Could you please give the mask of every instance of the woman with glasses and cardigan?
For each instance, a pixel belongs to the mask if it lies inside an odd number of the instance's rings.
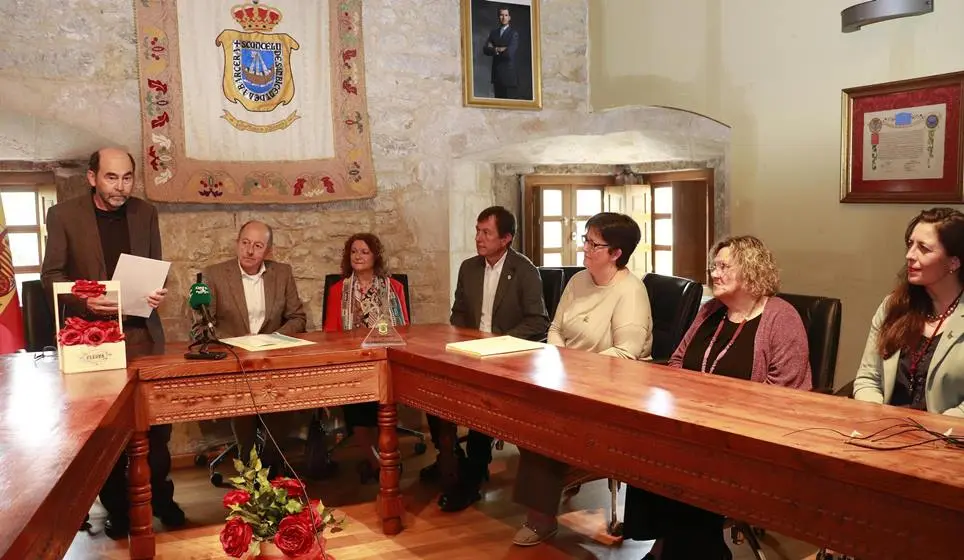
[[[650,356],[652,345],[652,319],[648,295],[644,284],[625,267],[642,236],[639,227],[629,216],[609,212],[597,214],[588,220],[584,239],[584,269],[574,275],[564,290],[548,332],[548,342],[557,346],[631,360],[645,359]],[[570,484],[582,478],[582,473],[563,463],[520,448],[520,461],[515,488],[514,500],[530,509],[527,519],[512,541],[519,546],[536,545],[553,535],[557,529],[556,515],[563,490]]]
[[[811,389],[808,339],[800,316],[792,305],[774,295],[779,289],[779,274],[772,255],[760,240],[752,236],[729,237],[717,243],[710,252],[712,265],[707,271],[712,281],[713,299],[703,305],[670,360],[669,366],[691,371],[805,390]],[[657,541],[646,559],[673,560],[725,560],[733,558],[723,538],[724,516],[630,486],[626,496],[623,533],[626,539]]]

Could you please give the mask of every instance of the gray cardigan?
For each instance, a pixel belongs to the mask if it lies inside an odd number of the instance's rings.
[[[946,319],[943,332],[930,363],[925,390],[926,407],[929,412],[964,417],[964,344],[959,344],[964,336],[964,306],[959,306],[955,313]],[[896,380],[900,351],[885,360],[877,350],[878,333],[885,317],[887,297],[878,308],[873,318],[869,334],[854,384],[854,399],[882,404],[890,401]]]

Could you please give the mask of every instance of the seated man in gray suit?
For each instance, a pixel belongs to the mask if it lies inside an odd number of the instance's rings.
[[[484,332],[535,340],[545,339],[549,324],[539,272],[529,259],[510,248],[516,229],[515,218],[509,211],[498,205],[484,210],[478,215],[475,239],[478,255],[463,261],[460,267],[450,321],[455,326],[480,330]],[[468,435],[466,458],[461,467],[459,488],[442,493],[438,504],[443,511],[452,512],[462,510],[481,498],[479,490],[488,473],[488,465],[491,461],[492,437],[472,430]],[[428,419],[433,441],[438,446],[439,418],[429,415]],[[423,470],[422,479],[438,477],[437,463]]]
[[[210,311],[215,327],[216,337],[223,338],[277,332],[289,335],[306,332],[306,318],[290,265],[265,259],[270,256],[273,238],[272,228],[263,222],[249,221],[241,227],[237,240],[237,257],[205,268],[202,277],[211,289],[212,301]],[[239,456],[245,462],[255,441],[257,416],[246,416],[232,419],[232,425],[239,447]],[[262,462],[276,474],[281,466],[278,450],[268,441],[262,453]],[[272,435],[279,437],[283,435],[285,413],[261,415]]]

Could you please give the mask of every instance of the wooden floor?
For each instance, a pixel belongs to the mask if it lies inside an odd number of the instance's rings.
[[[560,532],[548,543],[528,548],[512,546],[511,539],[524,517],[524,510],[510,500],[518,456],[515,448],[507,443],[504,451],[496,453],[483,500],[471,508],[457,514],[442,514],[435,504],[438,488],[419,483],[418,470],[434,458],[434,450],[423,456],[414,456],[411,437],[402,442],[404,465],[402,485],[406,506],[405,529],[399,536],[387,537],[381,534],[374,508],[377,485],[360,485],[354,467],[360,457],[360,449],[348,447],[336,454],[342,471],[332,479],[309,484],[309,492],[348,517],[344,531],[334,534],[327,533],[328,549],[338,560],[423,558],[444,560],[497,559],[599,559],[604,560],[641,559],[648,551],[652,542],[610,543],[605,531],[608,515],[609,492],[605,481],[598,481],[584,486],[578,495],[561,506]],[[204,468],[187,468],[174,471],[175,498],[188,515],[188,527],[168,532],[155,520],[158,559],[181,560],[222,559],[226,557],[220,547],[219,534],[225,517],[220,500],[226,490],[211,486]],[[116,543],[102,534],[104,511],[98,503],[90,510],[94,536],[80,532],[66,555],[67,559],[127,559],[126,542]],[[768,532],[763,541],[768,559],[797,560],[813,558],[816,547]],[[737,560],[754,558],[748,546],[731,546]],[[223,472],[231,473],[231,465],[224,465]],[[619,513],[622,517],[621,492]]]

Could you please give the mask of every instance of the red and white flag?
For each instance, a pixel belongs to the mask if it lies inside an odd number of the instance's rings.
[[[5,220],[2,208],[0,206],[0,354],[11,353],[23,348],[24,344],[23,324],[14,275],[12,257]]]

